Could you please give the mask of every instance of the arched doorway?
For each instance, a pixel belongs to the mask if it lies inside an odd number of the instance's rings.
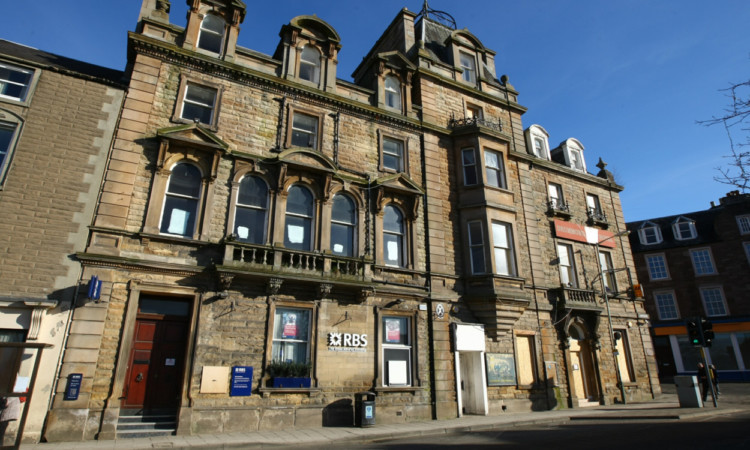
[[[569,377],[572,399],[576,406],[582,406],[599,405],[595,369],[591,343],[584,328],[579,323],[572,323],[568,330],[569,340],[570,368],[570,377]]]

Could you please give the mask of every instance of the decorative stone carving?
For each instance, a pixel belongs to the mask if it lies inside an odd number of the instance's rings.
[[[270,278],[268,281],[267,290],[267,294],[270,295],[277,295],[283,283],[283,279],[279,278]]]
[[[333,286],[332,284],[328,283],[321,283],[318,287],[318,292],[320,299],[327,299],[330,294],[332,290]]]
[[[366,287],[362,288],[359,294],[359,298],[360,302],[366,302],[370,297],[374,296],[375,292],[375,288],[370,286],[371,287]]]

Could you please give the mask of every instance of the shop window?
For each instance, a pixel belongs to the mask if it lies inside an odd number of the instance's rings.
[[[310,325],[311,313],[311,309],[280,307],[276,307],[274,313],[274,317],[272,347],[272,361],[279,362],[310,363],[310,333],[311,329]]]
[[[220,17],[212,14],[208,14],[204,18],[200,26],[200,32],[198,42],[198,48],[219,54],[221,53],[223,49],[226,24],[224,20]]]
[[[313,83],[319,83],[320,77],[320,70],[321,64],[319,51],[314,47],[310,45],[306,45],[303,49],[300,58],[299,78],[302,80],[309,81]]]
[[[401,86],[400,82],[397,77],[390,75],[385,77],[385,103],[386,107],[400,111],[401,111]]]
[[[599,260],[601,271],[603,277],[605,289],[609,292],[617,292],[616,280],[611,253],[602,251],[599,251]]]
[[[286,218],[284,240],[284,247],[291,249],[305,251],[312,251],[313,247],[312,239],[313,235],[314,205],[314,198],[310,190],[302,186],[294,185],[289,188],[286,207]]]
[[[657,244],[662,242],[662,237],[661,232],[659,226],[651,222],[647,221],[642,224],[638,231],[639,235],[639,239],[642,245],[650,245]]]
[[[382,329],[382,338],[381,342],[382,350],[382,376],[383,386],[392,387],[404,387],[412,385],[412,344],[411,321],[409,317],[404,317],[384,316],[381,323]]]
[[[354,256],[355,252],[356,209],[353,201],[345,195],[341,194],[337,194],[333,199],[331,218],[331,229],[330,234],[331,250],[334,255],[350,257]]]
[[[697,275],[711,275],[716,273],[715,267],[711,255],[710,249],[706,248],[702,248],[700,249],[694,249],[690,250],[691,258],[696,276]]]
[[[33,70],[23,68],[0,61],[0,98],[9,99],[23,102],[26,101],[34,74]]]
[[[3,184],[8,170],[15,145],[16,132],[18,125],[14,123],[0,121],[0,187]]]
[[[269,196],[267,184],[261,178],[253,176],[244,176],[240,182],[237,197],[235,211],[234,228],[233,232],[240,241],[263,245],[266,241],[267,219],[267,215]]]
[[[184,94],[182,109],[180,118],[190,121],[196,121],[213,127],[214,122],[215,110],[217,95],[217,90],[212,88],[207,87],[194,84],[187,84]]]
[[[659,291],[654,293],[655,304],[659,320],[674,320],[679,318],[676,299],[673,291]]]
[[[383,136],[382,141],[381,155],[382,159],[382,167],[387,170],[398,172],[405,172],[404,153],[404,141]]]
[[[719,317],[728,315],[727,307],[721,287],[701,287],[700,291],[705,311],[707,317]]]
[[[319,121],[319,117],[305,114],[298,112],[293,112],[292,129],[292,133],[291,144],[294,146],[317,149]]]
[[[405,225],[403,215],[399,209],[392,205],[388,205],[384,208],[383,225],[383,253],[386,265],[396,267],[406,267],[405,248]]]
[[[520,386],[532,386],[538,379],[537,372],[538,374],[536,359],[535,344],[533,335],[518,335],[515,337],[516,343],[517,370],[517,381]]]
[[[485,273],[485,259],[483,233],[482,221],[473,221],[468,223],[468,232],[471,269],[471,274],[481,274]]]
[[[627,332],[624,330],[614,330],[615,338],[615,346],[617,353],[617,359],[620,378],[623,383],[631,383],[635,381],[631,352]]]
[[[512,276],[516,275],[514,251],[513,248],[513,238],[511,225],[507,223],[497,222],[492,222],[492,235],[494,251],[495,265],[495,273],[499,275]]]
[[[504,169],[502,154],[489,150],[485,150],[484,152],[486,183],[490,186],[501,188],[507,188]]]
[[[577,282],[574,258],[572,246],[568,244],[558,244],[557,247],[559,259],[559,269],[561,282],[564,287],[578,288]]]
[[[175,165],[170,174],[164,200],[163,210],[160,222],[160,232],[164,234],[176,235],[186,237],[194,237],[197,216],[199,212],[199,203],[201,199],[202,177],[200,170],[194,165],[182,162]]]
[[[684,217],[680,217],[673,222],[672,226],[675,239],[680,240],[686,240],[695,238],[697,234],[694,220]]]
[[[462,80],[468,83],[475,84],[476,82],[476,64],[474,56],[463,52],[459,52],[460,65],[463,70],[462,75]]]
[[[476,159],[475,152],[473,148],[462,149],[462,160],[464,179],[464,185],[469,186],[475,185],[478,183],[478,179],[476,167]]]
[[[648,255],[645,257],[649,274],[651,280],[658,280],[669,279],[669,273],[667,267],[665,256],[662,254],[656,254],[654,255]]]

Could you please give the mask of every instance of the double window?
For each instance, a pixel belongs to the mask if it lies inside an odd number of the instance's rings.
[[[267,184],[261,178],[253,176],[245,176],[240,182],[237,196],[235,214],[234,228],[233,233],[242,241],[257,244],[262,244],[266,242],[267,214],[269,197]]]
[[[568,244],[558,244],[557,247],[559,259],[559,267],[561,283],[563,286],[568,287],[577,288],[577,279],[575,275],[575,264],[572,246]]]
[[[386,137],[382,137],[382,165],[384,169],[399,172],[405,172],[404,153],[404,141]]]
[[[220,17],[212,14],[208,14],[203,19],[200,26],[200,32],[198,42],[198,48],[219,54],[222,52],[224,44],[224,38],[226,26],[226,22]]]
[[[701,287],[700,291],[705,311],[708,317],[715,317],[728,315],[726,304],[724,298],[723,290],[719,287]]]
[[[699,249],[694,249],[690,250],[691,257],[696,275],[710,275],[716,273],[711,254],[710,249],[706,248]]]
[[[503,159],[501,154],[497,152],[488,150],[484,150],[485,170],[487,184],[494,187],[503,188],[507,188],[504,171]]]
[[[310,359],[310,333],[311,329],[310,325],[311,313],[311,309],[276,307],[274,314],[274,320],[272,344],[272,360],[276,362],[309,363]]]
[[[186,237],[193,237],[197,221],[202,188],[202,176],[200,170],[195,166],[189,163],[182,162],[175,165],[170,174],[165,196],[160,228],[161,233]]]
[[[320,70],[321,64],[319,51],[314,47],[310,45],[306,45],[303,49],[300,56],[299,79],[315,83],[319,83],[320,77]]]
[[[463,71],[462,76],[463,81],[468,83],[475,84],[476,82],[476,65],[474,56],[463,52],[459,52],[460,65]]]
[[[314,198],[310,190],[303,186],[298,185],[294,185],[289,188],[287,199],[285,228],[284,237],[284,247],[291,249],[305,251],[313,251],[313,245]]]
[[[26,100],[34,73],[32,70],[26,69],[2,62],[0,62],[0,98],[15,100],[23,102]]]
[[[398,79],[398,78],[392,75],[390,75],[385,77],[385,103],[386,107],[400,111],[402,106],[401,97],[401,84]]]
[[[211,126],[214,124],[214,118],[217,95],[217,90],[212,88],[189,83],[185,88],[182,109],[180,116],[183,119],[190,121],[196,121]]]
[[[653,255],[648,255],[645,257],[647,266],[649,273],[650,278],[652,281],[656,280],[660,280],[669,279],[669,274],[667,268],[666,260],[664,254],[657,254]]]
[[[381,321],[382,373],[382,385],[390,387],[404,387],[412,385],[412,360],[413,356],[411,324],[411,318],[399,316],[384,316]]]
[[[383,226],[383,252],[385,264],[389,266],[400,267],[406,267],[405,246],[405,237],[406,229],[402,212],[395,205],[388,205],[384,207]]]
[[[659,291],[654,293],[654,297],[657,313],[660,320],[671,320],[678,319],[679,317],[675,296],[673,291]]]

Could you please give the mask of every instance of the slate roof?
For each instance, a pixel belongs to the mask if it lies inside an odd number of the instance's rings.
[[[630,222],[626,224],[627,229],[631,231],[629,237],[633,253],[656,251],[680,247],[691,247],[699,245],[712,243],[720,241],[719,237],[714,226],[716,218],[725,211],[724,206],[717,206],[710,209],[706,210],[663,217]],[[680,240],[676,239],[673,232],[672,225],[679,217],[685,217],[695,221],[697,235],[694,239]],[[660,228],[663,240],[660,244],[643,245],[641,243],[638,231],[645,222],[652,222]]]
[[[43,69],[66,73],[72,76],[77,76],[92,79],[107,84],[123,87],[125,83],[123,71],[108,68],[49,53],[38,49],[19,44],[6,40],[0,39],[0,56],[8,56],[12,59],[16,59],[20,62],[35,65]]]

